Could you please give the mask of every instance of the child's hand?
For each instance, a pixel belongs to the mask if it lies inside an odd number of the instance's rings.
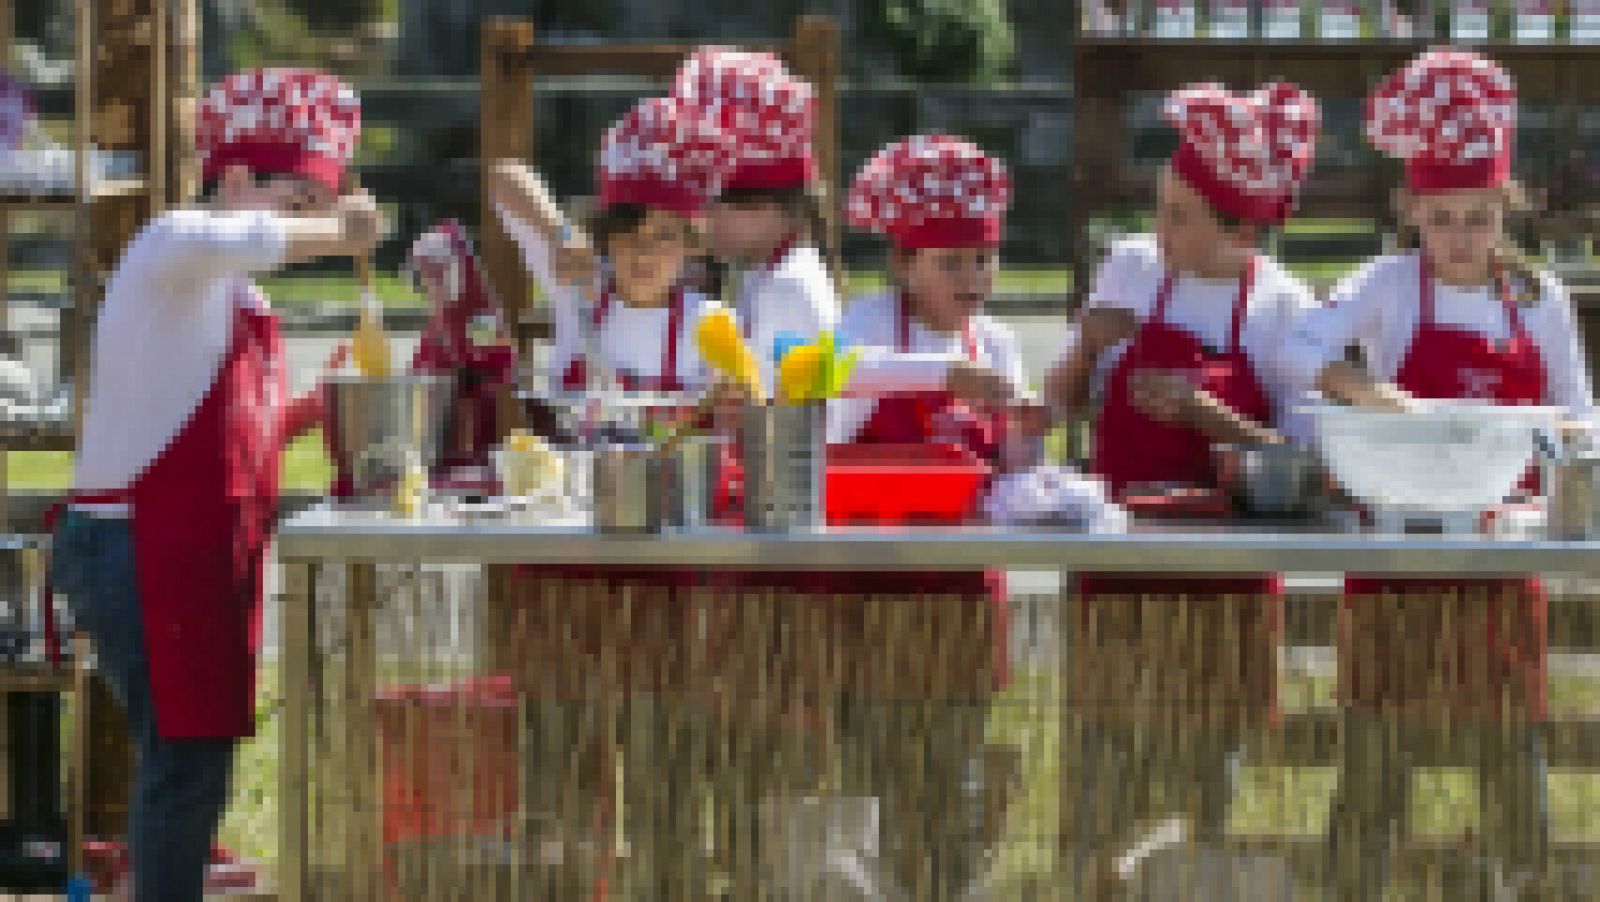
[[[556,278],[566,284],[577,286],[591,285],[598,276],[599,267],[598,258],[587,237],[580,233],[571,235],[565,243],[556,244],[552,248],[552,262]]]
[[[385,228],[384,218],[370,194],[363,190],[341,196],[334,207],[340,224],[343,242],[350,257],[363,257],[370,254],[383,235]]]
[[[946,390],[956,397],[974,404],[989,404],[1009,400],[1014,394],[1014,388],[1008,379],[990,368],[963,361],[951,365],[946,376]]]
[[[1078,320],[1079,346],[1097,357],[1102,352],[1131,337],[1137,328],[1138,322],[1136,315],[1128,309],[1116,307],[1095,307],[1083,311]]]
[[[1180,424],[1189,421],[1199,399],[1199,390],[1180,373],[1160,370],[1141,370],[1132,374],[1129,380],[1129,388],[1131,399],[1136,408],[1153,419],[1167,423]]]

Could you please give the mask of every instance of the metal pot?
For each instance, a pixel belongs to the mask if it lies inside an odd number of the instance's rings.
[[[1307,512],[1320,495],[1322,471],[1317,457],[1311,452],[1291,444],[1271,445],[1219,445],[1213,450],[1218,485],[1249,513],[1264,515],[1297,514]]]
[[[336,465],[351,478],[356,495],[364,497],[380,492],[397,480],[411,460],[429,468],[436,460],[451,382],[438,376],[404,375],[375,379],[351,376],[332,376],[327,383],[327,422]]]

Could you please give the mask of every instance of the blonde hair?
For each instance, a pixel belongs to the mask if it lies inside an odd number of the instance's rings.
[[[1538,303],[1542,294],[1543,270],[1538,263],[1523,253],[1507,232],[1503,232],[1492,252],[1492,257],[1501,278],[1505,279],[1514,303],[1520,306],[1532,306]],[[1397,222],[1397,244],[1401,250],[1415,250],[1421,247],[1420,235],[1414,224],[1409,221],[1410,206],[1414,197],[1403,185],[1394,191],[1393,206]],[[1512,179],[1501,184],[1499,193],[1507,220],[1519,220],[1530,213],[1531,205],[1525,188],[1519,181]]]

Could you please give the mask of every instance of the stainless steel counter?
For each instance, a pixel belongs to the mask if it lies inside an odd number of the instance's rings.
[[[990,528],[830,528],[813,534],[759,535],[729,529],[637,535],[600,535],[585,527],[548,525],[514,518],[463,522],[441,518],[408,520],[323,506],[295,516],[280,529],[277,549],[281,560],[427,561],[501,563],[557,563],[805,570],[965,570],[991,568],[1149,572],[1201,572],[1528,573],[1600,575],[1600,541],[1564,542],[1433,535],[1382,536],[1335,532],[1331,528],[1273,524],[1239,526],[1141,525],[1126,533],[1095,534],[1067,531],[1021,531]]]

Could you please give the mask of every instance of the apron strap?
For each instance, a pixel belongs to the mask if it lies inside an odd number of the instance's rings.
[[[1259,255],[1252,255],[1240,279],[1237,294],[1231,311],[1228,352],[1239,349],[1243,324],[1259,261]],[[1169,268],[1165,271],[1156,293],[1150,320],[1155,323],[1164,323],[1175,288],[1176,274]]]
[[[1501,267],[1497,266],[1494,275],[1496,287],[1507,321],[1509,338],[1520,341],[1528,339],[1519,307],[1512,295],[1510,281]],[[1419,326],[1433,325],[1435,318],[1435,296],[1431,262],[1426,253],[1419,252]]]
[[[46,534],[53,536],[61,513],[68,504],[132,504],[134,494],[130,488],[116,491],[94,492],[69,492],[60,500],[50,505],[45,511],[42,524]],[[44,572],[44,583],[41,595],[41,618],[47,657],[52,667],[59,666],[61,659],[61,644],[55,617],[53,582],[50,576],[50,563],[46,558]]]
[[[684,293],[682,283],[676,281],[670,290],[667,325],[661,368],[656,381],[659,390],[665,392],[679,391],[681,384],[677,374],[679,337],[684,316]],[[600,339],[599,332],[608,318],[615,299],[614,279],[608,276],[603,285],[601,293],[593,308],[590,324],[597,343]]]

